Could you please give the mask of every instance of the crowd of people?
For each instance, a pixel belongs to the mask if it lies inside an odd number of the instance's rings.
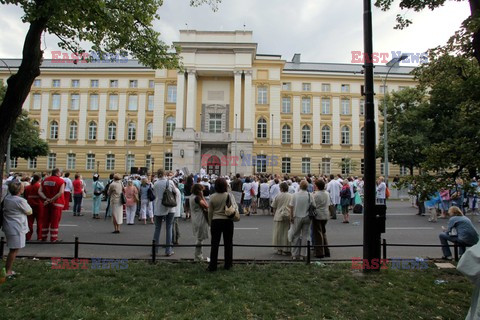
[[[361,177],[323,176],[316,177],[309,174],[303,177],[260,174],[250,176],[232,175],[222,177],[206,174],[204,168],[197,174],[186,175],[180,170],[165,172],[162,168],[152,177],[135,175],[127,176],[112,173],[105,185],[97,174],[93,175],[92,192],[92,219],[100,219],[101,200],[107,200],[107,206],[104,215],[112,218],[114,235],[120,233],[122,224],[133,225],[137,216],[140,223],[155,225],[153,239],[159,245],[162,224],[165,224],[165,257],[174,255],[173,246],[178,243],[180,236],[178,218],[191,220],[196,243],[194,258],[197,262],[205,260],[202,250],[203,242],[211,236],[211,250],[208,270],[213,271],[217,270],[217,259],[220,240],[223,234],[225,257],[225,269],[231,268],[233,257],[233,242],[234,224],[227,212],[230,206],[245,216],[262,214],[273,216],[273,234],[272,243],[276,254],[290,256],[295,260],[304,260],[307,254],[305,248],[308,239],[313,243],[315,258],[330,257],[326,227],[328,220],[342,216],[342,223],[350,223],[350,211],[361,213],[363,204],[364,183]],[[11,266],[19,249],[25,247],[25,241],[30,241],[36,230],[38,241],[58,242],[58,229],[62,211],[70,209],[70,202],[73,202],[73,216],[82,216],[82,201],[87,193],[87,187],[81,175],[75,174],[73,182],[68,171],[64,174],[58,169],[54,169],[49,176],[34,175],[30,178],[12,176],[5,181],[2,194],[5,199],[4,215],[8,246],[11,250],[8,257],[7,273],[12,274]],[[452,215],[447,229],[440,236],[445,259],[452,258],[447,241],[459,243],[463,249],[478,242],[475,229],[468,218],[461,219],[463,206],[449,206],[441,215]],[[376,204],[386,204],[389,192],[383,177],[379,177],[376,184]],[[457,204],[450,189],[450,199],[444,200],[445,189],[423,203],[430,210],[433,201],[439,205],[445,205],[447,201]],[[453,191],[460,194],[462,189],[457,186]],[[33,230],[35,220],[38,228]],[[476,199],[471,202],[476,206]]]

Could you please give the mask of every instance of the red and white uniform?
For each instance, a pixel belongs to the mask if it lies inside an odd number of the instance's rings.
[[[29,231],[26,236],[27,241],[31,239],[33,232],[33,224],[36,219],[37,226],[36,230],[37,234],[37,240],[42,240],[42,228],[44,217],[44,207],[43,202],[44,202],[41,198],[38,193],[40,186],[40,182],[35,183],[35,184],[25,187],[24,196],[31,207],[33,211],[32,215],[27,216],[28,222]]]
[[[64,207],[64,199],[63,194],[52,203],[47,204],[44,208],[44,222],[42,226],[42,241],[47,241],[49,230],[50,232],[50,239],[52,242],[57,240],[58,238],[59,225],[61,218],[62,211]],[[50,176],[45,179],[42,183],[42,191],[48,200],[49,199],[54,198],[60,191],[62,186],[65,182],[61,177],[55,176]]]

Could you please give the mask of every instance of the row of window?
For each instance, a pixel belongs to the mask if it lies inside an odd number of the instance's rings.
[[[282,90],[285,91],[290,91],[292,90],[292,86],[291,82],[283,82],[282,85]],[[328,83],[322,83],[321,87],[321,91],[324,92],[330,92],[331,90],[331,85]],[[350,92],[350,85],[348,84],[341,84],[341,92],[346,93]],[[302,83],[302,91],[311,91],[311,83]]]
[[[99,169],[100,164],[99,160],[97,163],[95,154],[86,154],[86,161],[85,170],[91,171]],[[72,153],[67,154],[66,170],[74,170],[79,169],[76,164],[77,160],[77,155]],[[105,162],[105,170],[110,171],[115,170],[116,158],[115,154],[107,154]],[[46,169],[50,170],[57,167],[57,155],[54,153],[50,153],[47,158],[47,165]],[[126,158],[126,168],[135,167],[136,159],[135,155],[129,154]],[[165,164],[170,168],[166,170],[172,170],[173,159],[171,153],[165,153]],[[28,161],[28,169],[37,169],[37,158],[30,158]],[[152,163],[152,159],[151,155],[146,155],[145,160],[145,167],[150,168]],[[18,167],[18,158],[11,158],[11,165],[14,170]]]
[[[311,101],[311,97],[302,97],[301,104],[301,114],[312,114]],[[340,106],[340,115],[351,115],[351,110],[350,99],[346,98],[342,98]],[[332,114],[331,105],[331,98],[321,98],[321,114]],[[282,113],[292,113],[292,101],[291,97],[286,96],[282,98]],[[361,99],[359,105],[359,114],[363,116],[365,113],[365,103],[363,99]]]
[[[261,118],[257,123],[257,138],[262,139],[267,139],[267,123],[265,119]],[[324,125],[321,130],[321,144],[331,144],[331,129],[329,125]],[[309,125],[303,125],[301,133],[301,144],[311,144],[311,129]],[[291,134],[291,127],[285,123],[282,128],[281,134],[282,138],[282,143],[287,144],[292,143]],[[350,133],[350,128],[347,126],[343,126],[341,129],[341,144],[346,145],[351,144]],[[363,126],[360,130],[360,144],[363,145],[364,143],[364,131]]]
[[[79,88],[80,86],[80,80],[78,79],[72,79],[71,82],[71,88]],[[97,79],[91,79],[90,82],[90,87],[93,88],[98,88],[99,86],[99,80]],[[60,88],[61,86],[61,80],[59,79],[53,79],[52,82],[52,87],[56,88]],[[117,80],[109,80],[109,87],[112,88],[118,88],[118,85],[119,81]],[[138,80],[129,80],[129,88],[138,88]],[[36,87],[42,87],[42,79],[35,79],[34,82],[33,86]],[[154,88],[154,80],[149,80],[149,84],[148,87],[150,88]]]
[[[68,140],[78,140],[78,123],[75,121],[70,121],[68,128]],[[117,140],[117,125],[114,121],[110,121],[107,125],[107,140]],[[88,129],[87,140],[97,140],[97,131],[98,127],[96,121],[90,121],[88,125]],[[55,120],[50,123],[49,134],[49,139],[56,140],[59,138],[59,123]],[[132,141],[136,140],[136,134],[137,130],[135,122],[131,121],[127,125],[127,140]],[[166,136],[172,136],[175,129],[175,119],[172,117],[166,117]],[[153,123],[149,122],[146,126],[146,140],[151,142],[153,135]],[[37,121],[33,121],[35,126],[39,125]]]

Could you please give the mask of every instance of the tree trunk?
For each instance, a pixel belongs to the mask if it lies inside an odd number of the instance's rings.
[[[31,22],[29,29],[25,38],[22,55],[22,61],[17,73],[9,77],[7,81],[8,85],[4,99],[0,107],[0,155],[6,154],[8,139],[15,125],[17,119],[21,113],[23,104],[28,96],[31,87],[35,78],[40,75],[40,68],[43,56],[43,52],[41,49],[41,36],[47,25],[47,19],[42,18]],[[0,173],[3,177],[3,166],[5,162],[5,157],[0,156]]]
[[[479,64],[480,64],[480,29],[479,31],[478,29],[474,31],[473,36],[472,44],[474,52],[474,56]],[[479,18],[480,16],[480,0],[469,0],[470,7],[471,11],[471,17],[472,19]]]

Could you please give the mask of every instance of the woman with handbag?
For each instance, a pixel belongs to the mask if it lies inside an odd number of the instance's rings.
[[[138,199],[138,190],[134,185],[132,180],[128,180],[127,185],[124,189],[124,192],[126,200],[126,215],[127,225],[133,225],[134,223]]]
[[[120,225],[123,224],[123,204],[121,199],[122,195],[123,187],[121,181],[122,177],[118,174],[114,174],[113,181],[109,186],[108,193],[110,204],[111,212],[113,219],[114,230],[115,231],[111,232],[116,234],[120,233]]]
[[[272,206],[274,214],[273,241],[273,246],[279,246],[274,248],[276,250],[276,254],[281,255],[290,255],[291,251],[290,244],[288,240],[288,232],[290,225],[290,211],[289,206],[291,199],[292,195],[288,191],[289,188],[287,182],[282,182],[280,185],[280,189],[281,193],[276,196],[273,201]]]
[[[224,253],[224,269],[228,270],[232,267],[233,261],[233,237],[234,229],[233,220],[226,215],[226,210],[227,198],[231,197],[228,192],[228,186],[226,180],[223,178],[218,178],[215,182],[215,188],[216,192],[210,198],[208,210],[208,218],[211,229],[211,234],[212,238],[211,243],[211,249],[210,262],[207,271],[217,271],[218,251],[221,237],[223,233]]]
[[[203,261],[204,259],[202,251],[202,244],[204,240],[208,239],[208,234],[209,230],[208,223],[208,203],[203,195],[203,189],[204,187],[200,184],[194,184],[191,191],[191,195],[189,201],[189,206],[191,210],[191,214],[193,233],[196,239],[196,243],[194,261]]]

